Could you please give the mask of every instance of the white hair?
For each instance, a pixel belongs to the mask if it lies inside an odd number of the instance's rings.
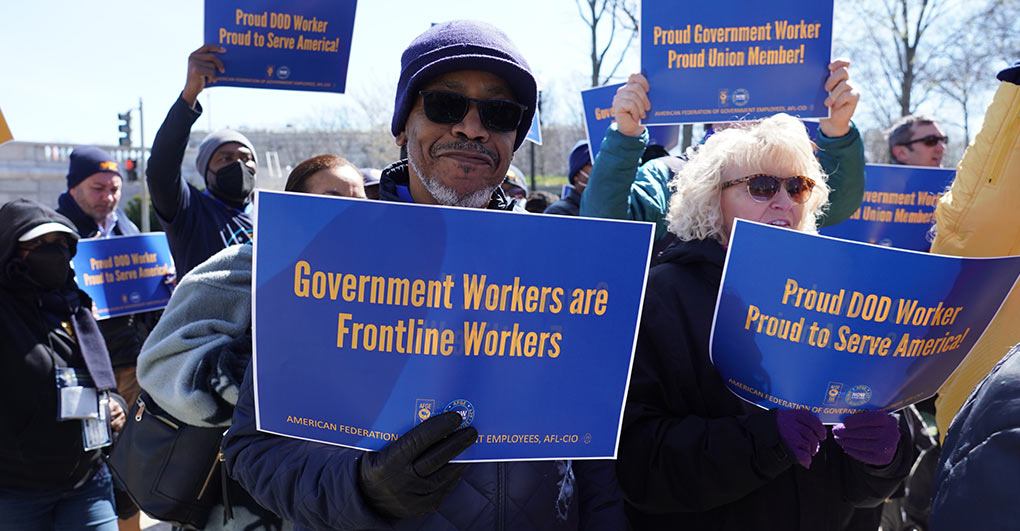
[[[821,216],[828,202],[829,189],[826,183],[826,177],[814,153],[814,145],[809,138],[802,122],[788,114],[778,114],[761,121],[730,128],[713,134],[701,147],[688,149],[689,160],[670,182],[672,194],[666,219],[669,231],[684,241],[713,238],[721,241],[725,240],[721,207],[722,170],[734,164],[753,169],[762,167],[765,160],[792,169],[800,175],[813,179],[816,184],[803,208],[805,212],[799,227],[793,227],[804,232],[816,232],[817,218]]]
[[[455,206],[471,208],[481,208],[487,206],[495,188],[485,188],[462,195],[455,190],[443,184],[440,179],[426,174],[418,167],[413,158],[409,156],[408,161],[426,189],[439,204],[447,206]]]

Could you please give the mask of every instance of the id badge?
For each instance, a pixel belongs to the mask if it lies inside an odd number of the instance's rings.
[[[87,418],[82,420],[83,447],[85,451],[89,451],[94,450],[108,446],[112,443],[112,435],[109,416],[109,399],[108,395],[104,393],[99,399],[98,406],[98,418]]]
[[[56,382],[58,397],[57,420],[98,419],[100,415],[99,398],[97,391],[92,385],[91,378],[78,372],[71,368],[56,368]]]

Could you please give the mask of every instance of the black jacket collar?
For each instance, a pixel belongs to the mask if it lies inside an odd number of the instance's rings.
[[[399,194],[398,187],[409,188],[409,180],[408,161],[404,159],[393,163],[383,169],[380,181],[380,199],[384,201],[406,202]],[[517,210],[517,202],[508,198],[499,186],[493,192],[489,203],[486,208],[494,210]]]

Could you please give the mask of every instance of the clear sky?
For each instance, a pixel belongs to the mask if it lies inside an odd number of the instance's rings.
[[[184,84],[188,54],[202,44],[203,0],[0,0],[0,106],[17,140],[115,144],[117,140],[117,113],[137,105],[139,96],[145,100],[147,144]],[[523,52],[542,83],[566,92],[586,88],[590,70],[585,25],[580,19],[574,0],[361,0],[358,4],[346,95],[223,87],[206,89],[201,100],[207,111],[196,128],[313,126],[320,117],[361,96],[380,98],[383,90],[390,103],[399,72],[400,54],[410,41],[433,23],[458,18],[480,19],[495,24],[509,34]],[[629,68],[637,68],[637,46],[633,46]]]

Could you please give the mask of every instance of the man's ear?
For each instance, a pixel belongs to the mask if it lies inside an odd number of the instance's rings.
[[[892,147],[891,152],[893,160],[889,161],[893,163],[900,162],[906,154],[908,148],[906,146],[898,145]]]
[[[406,146],[407,142],[407,138],[406,131],[402,131],[402,132],[395,136],[394,139],[396,145],[401,147]]]

